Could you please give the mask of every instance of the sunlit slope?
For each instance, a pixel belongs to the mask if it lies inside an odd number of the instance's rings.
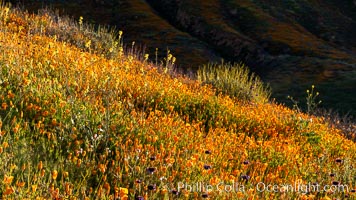
[[[302,101],[305,96],[305,90],[315,84],[323,101],[320,106],[328,110],[332,109],[342,115],[349,114],[356,117],[356,90],[354,86],[356,82],[356,61],[355,56],[356,36],[355,5],[352,0],[341,3],[335,0],[286,1],[282,0],[271,1],[261,0],[212,0],[198,1],[156,0],[152,1],[130,0],[111,1],[75,0],[68,1],[60,0],[43,0],[41,1],[22,1],[19,5],[36,12],[46,6],[56,9],[58,13],[63,12],[76,17],[83,16],[86,21],[117,26],[125,32],[124,40],[128,44],[134,41],[152,55],[158,47],[158,57],[165,57],[164,49],[169,48],[177,58],[177,63],[182,71],[196,70],[201,66],[210,61],[219,62],[222,57],[227,61],[242,62],[259,74],[264,81],[270,83],[273,90],[272,97],[292,108],[291,102],[285,97],[290,95]]]
[[[355,170],[356,144],[342,137],[339,130],[331,128],[320,119],[295,112],[280,105],[244,102],[222,95],[216,96],[212,88],[182,77],[172,78],[164,69],[160,73],[157,67],[129,52],[123,54],[119,41],[102,45],[96,33],[87,33],[82,22],[64,26],[62,21],[47,14],[35,16],[2,7],[0,31],[0,134],[0,195],[6,199],[23,198],[33,199],[37,197],[62,199],[127,198],[141,197],[145,199],[200,198],[207,196],[213,199],[262,198],[269,199],[292,198],[311,198],[355,196]],[[345,192],[317,191],[306,194],[291,192],[258,191],[257,185],[297,184],[317,183],[322,186],[336,184],[347,185],[349,190]],[[200,189],[184,190],[182,186],[197,183],[214,186],[212,190],[206,191]],[[234,183],[243,186],[240,191],[226,192],[223,187]]]

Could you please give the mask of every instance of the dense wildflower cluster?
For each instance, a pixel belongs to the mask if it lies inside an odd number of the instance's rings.
[[[91,199],[95,198],[120,199],[190,199],[194,198],[229,199],[279,199],[284,198],[299,199],[355,197],[355,174],[356,144],[339,135],[339,130],[330,128],[319,118],[295,112],[283,106],[272,103],[258,103],[242,101],[223,95],[218,95],[210,86],[182,77],[172,78],[168,73],[161,73],[150,63],[141,61],[133,55],[124,55],[120,48],[121,41],[115,42],[119,45],[117,52],[112,49],[94,51],[90,40],[83,41],[84,46],[76,45],[70,40],[58,40],[59,36],[42,31],[50,26],[52,30],[56,28],[56,23],[50,15],[31,15],[2,6],[0,13],[0,159],[0,194],[3,199],[19,198],[24,199]],[[326,190],[303,192],[279,188],[278,192],[267,190],[261,191],[265,185],[281,185],[287,183],[292,184],[347,185],[349,190],[340,191]],[[78,28],[75,34],[79,37],[83,28]],[[232,188],[232,184],[239,184],[239,190]]]

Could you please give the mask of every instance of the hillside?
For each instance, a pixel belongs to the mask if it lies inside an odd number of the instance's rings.
[[[355,174],[356,144],[343,136],[341,131],[321,118],[300,113],[278,104],[245,101],[217,93],[211,86],[170,72],[173,62],[170,58],[162,67],[148,61],[152,55],[143,55],[129,49],[125,52],[121,32],[111,31],[102,27],[95,30],[81,19],[74,21],[49,11],[42,11],[38,16],[1,4],[0,12],[0,164],[0,198],[5,199],[199,199],[309,199],[356,198],[356,183]]]
[[[272,86],[274,98],[283,103],[292,104],[285,96],[292,95],[300,101],[304,101],[305,90],[315,84],[319,90],[322,101],[321,106],[327,109],[333,109],[344,114],[349,113],[356,116],[356,70],[356,22],[355,14],[356,6],[353,0],[346,0],[342,2],[331,0],[280,0],[276,1],[254,0],[208,0],[202,1],[192,0],[188,1],[174,0],[119,0],[115,1],[107,0],[76,0],[72,1],[56,0],[47,1],[16,1],[25,3],[25,7],[34,11],[47,5],[77,18],[82,15],[88,21],[104,24],[114,25],[125,32],[124,38],[127,44],[135,40],[137,45],[145,45],[147,53],[154,54],[155,48],[159,48],[159,56],[164,57],[168,47],[177,59],[177,63],[183,71],[195,70],[200,66],[210,61],[218,61],[222,58],[229,61],[244,62]]]

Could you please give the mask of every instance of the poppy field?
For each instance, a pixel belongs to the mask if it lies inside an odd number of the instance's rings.
[[[183,76],[171,73],[175,58],[169,53],[163,65],[155,66],[154,55],[142,54],[122,44],[124,33],[101,27],[96,29],[85,23],[85,19],[73,20],[56,15],[48,10],[36,15],[2,4],[0,13],[0,199],[224,199],[356,199],[356,144],[342,135],[341,131],[326,122],[323,118],[301,113],[274,102],[245,101],[217,92],[212,86]]]

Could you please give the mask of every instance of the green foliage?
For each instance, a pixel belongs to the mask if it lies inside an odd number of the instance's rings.
[[[231,96],[236,97],[241,100],[260,102],[267,102],[270,96],[271,92],[269,86],[265,86],[258,76],[250,72],[248,68],[243,64],[233,64],[221,62],[220,64],[208,64],[204,66],[198,70],[197,75],[198,80],[202,82],[208,84],[212,84],[216,88],[218,92],[222,92],[223,94],[227,94]]]
[[[306,105],[307,103],[307,112],[309,113],[313,113],[321,102],[322,102],[321,100],[317,101],[316,100],[317,96],[318,98],[319,92],[315,92],[314,90],[315,86],[313,84],[312,87],[311,91],[307,90]]]
[[[313,84],[311,87],[311,90],[306,90],[307,95],[306,98],[306,110],[307,114],[315,114],[319,105],[320,105],[322,101],[321,100],[317,101],[317,97],[319,96],[319,92],[317,92],[314,90],[315,86]],[[293,97],[289,96],[287,98],[291,100],[294,103],[293,108],[299,112],[301,112],[301,110],[298,104],[298,100],[297,102]]]

